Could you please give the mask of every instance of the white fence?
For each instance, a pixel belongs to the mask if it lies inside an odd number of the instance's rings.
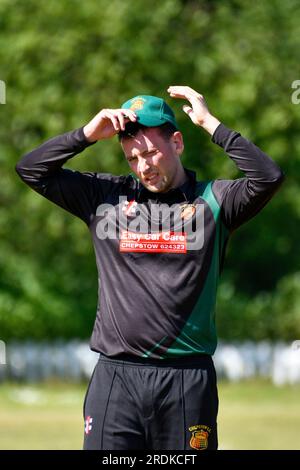
[[[88,343],[74,340],[69,342],[43,343],[35,343],[31,342],[6,344],[6,364],[0,364],[0,381],[8,380],[27,381],[39,381],[54,378],[76,381],[85,380],[89,378],[98,359],[98,354],[93,352],[89,348]],[[219,380],[224,379],[235,381],[258,376],[271,379],[277,385],[300,383],[300,347],[291,344],[262,342],[257,343],[248,342],[229,344],[220,341],[217,350],[213,357]]]

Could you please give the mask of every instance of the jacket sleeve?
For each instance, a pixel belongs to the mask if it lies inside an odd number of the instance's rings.
[[[82,219],[88,225],[90,224],[92,217],[96,210],[97,205],[103,202],[106,194],[111,188],[112,182],[110,178],[105,178],[105,175],[91,172],[80,172],[62,168],[63,165],[71,158],[83,151],[84,149],[93,144],[87,141],[83,132],[83,127],[55,137],[47,141],[35,149],[23,156],[16,166],[16,171],[24,182],[40,194],[66,210]]]
[[[237,166],[245,175],[245,177],[233,180],[224,180],[218,179],[214,181],[212,188],[217,200],[221,207],[221,216],[225,225],[230,231],[234,230],[257,214],[267,203],[274,195],[281,185],[285,177],[282,171],[274,161],[256,146],[238,133],[227,128],[221,123],[217,128],[212,137],[212,141],[224,149],[228,156],[234,161]]]

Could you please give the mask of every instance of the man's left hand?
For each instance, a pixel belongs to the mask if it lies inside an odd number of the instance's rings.
[[[211,115],[206,102],[203,96],[191,88],[187,86],[170,86],[167,90],[172,98],[176,98],[185,99],[190,102],[191,106],[185,105],[183,106],[183,110],[190,118],[194,124],[205,129],[212,135],[216,128],[220,123],[220,121]]]

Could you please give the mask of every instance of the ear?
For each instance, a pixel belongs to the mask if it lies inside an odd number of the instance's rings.
[[[175,151],[178,156],[181,156],[182,152],[183,154],[184,147],[183,136],[181,132],[180,131],[176,131],[171,137],[173,146]]]

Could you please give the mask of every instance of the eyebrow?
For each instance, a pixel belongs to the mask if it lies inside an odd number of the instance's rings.
[[[154,148],[150,150],[145,150],[141,153],[142,157],[144,154],[151,153],[157,150],[157,148]],[[133,158],[135,157],[135,155],[131,155],[127,156],[126,154],[126,159]]]

